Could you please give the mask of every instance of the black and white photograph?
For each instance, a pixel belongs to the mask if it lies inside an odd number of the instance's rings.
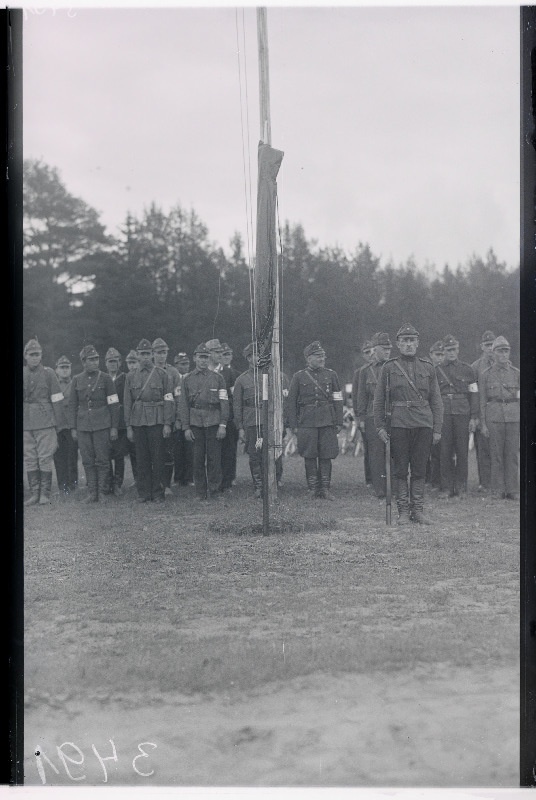
[[[23,8],[23,36],[23,361],[24,784],[37,787],[517,787],[520,777],[520,8],[512,6],[274,6],[240,7]]]

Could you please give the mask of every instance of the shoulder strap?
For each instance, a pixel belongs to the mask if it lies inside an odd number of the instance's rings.
[[[137,403],[140,399],[151,378],[153,373],[155,370],[156,366],[153,366],[153,367],[148,377],[138,395],[135,400]]]
[[[447,376],[440,365],[439,364],[437,368],[449,385],[453,388],[455,388],[454,385]]]
[[[420,400],[424,402],[424,399],[422,395],[418,390],[415,384],[407,373],[402,366],[398,360],[395,360],[394,362],[401,372],[404,375],[410,386],[417,394]]]
[[[89,396],[90,398],[96,388],[100,379],[101,373],[100,369],[99,368],[97,378],[94,385],[89,393]]]
[[[324,389],[316,380],[312,374],[310,373],[308,369],[303,370],[308,376],[313,383],[322,393],[326,398],[326,399],[331,400],[331,398],[327,392]]]

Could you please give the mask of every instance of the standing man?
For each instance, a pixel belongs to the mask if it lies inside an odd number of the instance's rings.
[[[491,484],[492,496],[517,501],[519,435],[520,431],[520,371],[510,363],[510,345],[504,336],[498,336],[493,343],[493,353],[495,361],[491,366],[481,372],[479,377],[481,420],[481,431],[484,437],[489,438],[491,457]]]
[[[194,480],[197,499],[201,501],[207,499],[207,495],[215,499],[220,498],[221,474],[221,441],[225,438],[229,409],[228,397],[223,377],[219,373],[209,369],[209,358],[210,352],[205,343],[201,343],[194,352],[195,369],[184,377],[181,398],[181,420],[187,441],[193,442],[194,448]]]
[[[441,443],[432,444],[429,460],[427,464],[426,477],[426,482],[430,484],[433,489],[439,490],[441,484],[440,457]],[[430,360],[436,370],[437,375],[437,367],[443,364],[444,360],[444,345],[441,339],[432,345],[429,351]]]
[[[222,442],[222,479],[221,492],[230,492],[233,482],[236,478],[237,453],[238,439],[238,430],[234,421],[233,398],[235,382],[240,373],[231,365],[233,355],[233,351],[227,343],[223,343],[220,359],[220,370],[221,374],[224,379],[229,399],[229,417],[226,430],[226,435]]]
[[[99,354],[92,345],[86,345],[79,354],[83,368],[83,372],[75,376],[72,383],[69,402],[69,413],[72,438],[78,441],[87,481],[88,495],[85,502],[97,502],[100,495],[111,494],[110,481],[110,443],[117,441],[119,417],[119,401],[114,384],[110,376],[99,369]]]
[[[124,410],[128,439],[135,442],[136,450],[138,502],[142,503],[150,501],[163,502],[165,498],[164,491],[164,470],[165,456],[164,441],[170,437],[174,415],[174,399],[171,379],[166,371],[152,362],[152,344],[146,339],[142,339],[138,345],[137,352],[139,366],[125,377]]]
[[[208,363],[208,369],[211,371],[221,371],[221,357],[223,349],[219,339],[215,338],[209,340],[205,343],[209,354]],[[194,362],[195,360],[195,352],[194,354]]]
[[[55,373],[51,368],[41,365],[42,349],[37,339],[30,339],[24,348],[24,355],[26,363],[23,369],[23,446],[24,459],[31,494],[23,505],[28,506],[39,503],[43,505],[50,503],[53,457],[58,445],[56,429],[61,423],[63,395]]]
[[[168,374],[171,382],[174,406],[173,427],[176,419],[176,409],[181,393],[181,381],[179,372],[175,367],[167,363],[167,358],[169,350],[167,343],[161,338],[158,338],[153,341],[152,345],[154,356],[154,363]],[[173,433],[164,440],[164,447],[165,455],[163,479],[164,479],[164,492],[166,496],[171,495],[171,481],[173,473],[174,463],[174,438]]]
[[[446,335],[443,340],[445,356],[444,364],[437,366],[436,372],[442,398],[444,411],[440,453],[441,467],[441,490],[438,496],[444,498],[458,496],[464,499],[467,495],[469,433],[474,433],[479,423],[479,404],[477,375],[470,365],[459,360],[459,342],[451,335]]]
[[[56,363],[56,373],[59,385],[64,398],[61,402],[61,420],[58,424],[57,428],[58,448],[54,455],[54,461],[59,492],[66,495],[76,490],[78,483],[78,449],[77,442],[72,438],[69,420],[68,406],[72,381],[71,372],[72,367],[69,359],[65,356],[61,356]]]
[[[326,354],[318,340],[305,347],[303,352],[308,367],[294,374],[291,382],[288,399],[289,419],[290,427],[297,436],[298,453],[304,458],[307,487],[311,495],[324,499],[333,500],[330,490],[332,466],[332,459],[336,458],[339,452],[337,434],[343,427],[343,398],[337,374],[332,370],[325,367]]]
[[[135,483],[137,479],[137,465],[136,458],[135,443],[129,440],[127,435],[128,452],[130,459],[132,473]],[[137,369],[139,363],[136,351],[134,350],[130,350],[125,360],[127,367],[127,374]],[[124,392],[120,399],[123,410],[123,419],[124,417],[124,408],[123,404],[124,398]]]
[[[175,411],[174,452],[174,482],[184,486],[189,485],[193,485],[193,443],[185,439],[185,433],[182,427],[182,422],[180,416],[180,410],[181,406],[179,393],[179,397],[176,396]],[[184,376],[190,372],[190,360],[186,352],[180,352],[175,356],[174,363],[180,375],[180,392],[182,393],[183,382]]]
[[[479,424],[475,432],[474,437],[475,446],[477,457],[479,480],[479,491],[489,491],[491,487],[491,459],[489,438],[483,435],[481,428],[481,424]],[[480,374],[494,364],[495,360],[493,352],[493,344],[496,338],[493,332],[488,330],[483,333],[480,346],[481,354],[477,360],[471,365],[479,381]]]
[[[426,466],[432,444],[440,442],[443,412],[441,398],[434,367],[429,361],[416,356],[419,343],[419,333],[411,324],[405,323],[397,333],[397,346],[401,355],[384,363],[378,382],[374,400],[374,418],[378,434],[385,444],[390,439],[394,470],[394,490],[398,512],[398,526],[406,525],[412,522],[429,526],[430,522],[424,514],[424,494]],[[390,407],[386,408],[387,391],[390,395]],[[388,418],[391,414],[391,432],[388,434]],[[411,469],[410,487],[408,492],[408,473]]]
[[[388,333],[380,332],[374,335],[371,341],[373,345],[374,359],[363,367],[359,372],[357,394],[353,401],[356,421],[362,433],[363,438],[367,443],[367,448],[371,481],[377,498],[385,498],[386,492],[386,478],[385,445],[378,435],[374,421],[374,411],[373,407],[375,391],[383,364],[390,358],[392,345]]]
[[[352,403],[354,414],[356,416],[356,401],[357,397],[360,371],[366,369],[373,359],[373,346],[371,340],[366,340],[362,345],[361,350],[365,363],[354,372],[352,387]],[[361,436],[363,444],[364,468],[364,477],[367,488],[372,486],[372,485],[367,441],[361,429]]]
[[[125,373],[120,371],[121,357],[117,349],[112,347],[107,350],[105,357],[106,369],[114,384],[116,393],[119,399],[119,411],[118,436],[116,440],[111,442],[110,455],[110,469],[111,493],[119,496],[123,494],[124,471],[125,459],[129,452],[129,448],[123,407],[124,389],[126,377]]]

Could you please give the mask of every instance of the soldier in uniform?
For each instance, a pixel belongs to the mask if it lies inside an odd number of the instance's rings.
[[[441,466],[441,488],[438,498],[459,496],[463,499],[467,494],[469,434],[475,431],[479,421],[479,402],[477,377],[472,367],[468,364],[459,360],[459,343],[451,334],[443,338],[445,357],[444,365],[437,365],[436,372],[444,409],[440,456]]]
[[[359,372],[358,384],[356,396],[353,400],[356,421],[367,444],[371,482],[377,497],[384,499],[386,492],[385,443],[379,438],[374,421],[374,414],[373,405],[375,392],[382,366],[390,357],[392,345],[388,333],[380,332],[373,335],[372,341],[374,353],[374,360],[365,365]]]
[[[174,436],[174,482],[184,486],[189,485],[193,485],[193,443],[186,440],[180,417],[180,399],[176,397],[176,402],[175,406],[176,416]],[[174,363],[180,375],[180,390],[182,393],[182,388],[184,376],[190,372],[190,360],[186,352],[180,352],[175,356]]]
[[[354,372],[352,384],[352,404],[355,417],[356,415],[356,407],[359,379],[360,372],[368,367],[374,357],[374,349],[371,340],[366,340],[362,345],[361,350],[365,363]],[[365,483],[367,487],[372,487],[369,458],[367,441],[361,430],[361,434],[363,445],[364,467],[364,473]]]
[[[238,439],[238,430],[234,420],[233,397],[235,382],[240,373],[231,364],[233,355],[233,351],[227,343],[222,343],[222,352],[220,358],[219,370],[225,382],[229,400],[229,417],[226,430],[226,435],[222,442],[222,479],[221,492],[230,491],[233,483],[236,478],[237,453]]]
[[[127,435],[128,452],[130,459],[132,473],[135,483],[137,476],[137,470],[136,455],[135,442],[129,440]],[[130,350],[126,357],[125,362],[127,366],[128,373],[132,372],[137,369],[139,363],[136,351],[134,350]],[[123,408],[124,392],[120,399]],[[123,410],[123,419],[124,417],[124,408]]]
[[[520,435],[520,371],[510,363],[510,345],[504,336],[498,336],[493,343],[494,363],[480,373],[479,381],[480,395],[481,433],[489,440],[491,456],[491,488],[493,496],[517,501],[519,433]]]
[[[401,355],[388,361],[383,365],[374,398],[374,418],[378,434],[385,443],[390,439],[394,470],[393,481],[398,513],[398,525],[406,525],[412,521],[429,526],[430,522],[424,513],[424,494],[426,466],[432,444],[440,441],[443,412],[441,398],[434,367],[429,361],[416,356],[419,343],[419,333],[411,324],[405,323],[397,333],[397,346]],[[391,414],[391,434],[388,433],[388,418]],[[390,396],[390,407],[386,408],[387,390]],[[408,473],[411,469],[410,487],[408,493]]]
[[[441,443],[432,444],[429,460],[427,464],[426,477],[426,483],[431,484],[432,488],[436,490],[440,490],[441,480],[440,463],[441,447]],[[439,340],[430,347],[429,354],[431,362],[435,368],[444,363],[444,345],[442,340]]]
[[[336,458],[339,452],[337,434],[343,427],[343,398],[337,374],[332,370],[325,367],[326,354],[318,340],[305,347],[304,351],[307,367],[294,374],[291,382],[288,399],[289,425],[297,436],[298,453],[304,458],[306,479],[309,492],[316,497],[333,500],[330,490],[332,466],[332,459]]]
[[[158,338],[153,341],[152,345],[154,356],[154,363],[160,368],[166,371],[169,376],[171,381],[174,404],[173,429],[175,426],[175,422],[177,418],[176,409],[178,405],[181,392],[181,380],[179,371],[173,366],[167,363],[167,358],[169,350],[168,346],[162,338]],[[164,477],[164,489],[165,495],[172,495],[171,482],[174,466],[174,434],[172,430],[172,435],[164,440],[164,445],[165,457],[163,479]]]
[[[63,395],[55,371],[42,365],[42,349],[37,339],[30,339],[24,348],[24,355],[26,363],[23,369],[23,446],[24,459],[31,495],[24,503],[25,507],[39,503],[43,505],[50,503],[53,457],[58,445],[56,428],[61,421]]]
[[[207,500],[207,488],[210,497],[216,498],[220,497],[221,475],[221,441],[225,438],[229,407],[227,392],[224,379],[219,373],[209,369],[209,350],[205,343],[201,343],[194,352],[195,369],[184,377],[180,405],[180,416],[186,439],[194,444],[194,462],[193,467],[196,496],[198,500]]]
[[[488,491],[491,487],[491,459],[489,438],[483,435],[480,422],[475,432],[474,439],[477,458],[479,481],[479,491]],[[488,330],[483,333],[480,346],[481,354],[477,360],[472,363],[472,367],[479,379],[482,372],[493,364],[495,360],[493,352],[493,343],[497,337],[493,332]]]
[[[105,357],[105,363],[107,371],[113,381],[120,405],[119,411],[118,436],[116,440],[111,442],[110,453],[110,468],[111,492],[119,496],[123,494],[122,488],[124,480],[125,458],[129,453],[129,446],[123,408],[124,389],[126,377],[125,373],[120,371],[121,357],[118,350],[112,347],[107,350]]]
[[[152,362],[153,351],[151,343],[146,339],[142,339],[137,348],[139,366],[125,377],[124,410],[128,439],[135,442],[136,452],[138,502],[142,503],[150,501],[163,502],[165,498],[164,487],[164,473],[165,453],[164,440],[170,438],[174,417],[174,401],[172,380],[166,371]]]
[[[57,428],[58,448],[54,455],[54,462],[56,471],[59,492],[65,495],[76,490],[78,483],[78,448],[77,443],[72,437],[70,428],[68,408],[72,378],[71,372],[72,368],[71,362],[64,354],[56,362],[56,373],[61,391],[64,398],[61,402],[61,420],[58,424]]]
[[[100,495],[110,494],[110,443],[116,441],[118,434],[119,413],[120,405],[115,386],[110,376],[99,369],[99,354],[92,345],[87,345],[81,350],[80,357],[84,371],[73,378],[69,402],[69,418],[72,436],[78,443],[87,480],[88,494],[85,502],[97,502]]]

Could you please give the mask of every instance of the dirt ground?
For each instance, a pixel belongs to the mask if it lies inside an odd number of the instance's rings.
[[[97,507],[83,506],[84,488],[67,501],[25,510],[25,771],[27,784],[109,785],[392,786],[514,786],[518,784],[519,677],[519,509],[515,503],[485,499],[475,491],[474,457],[471,453],[471,493],[468,501],[429,501],[433,527],[385,528],[384,509],[363,486],[362,459],[345,455],[334,462],[334,502],[305,501],[301,458],[286,459],[280,518],[302,521],[302,531],[269,535],[232,533],[260,520],[263,504],[251,498],[246,457],[240,456],[237,484],[229,503],[195,504],[191,487],[182,488],[164,505],[135,505],[134,489]],[[229,530],[212,524],[224,519]]]

